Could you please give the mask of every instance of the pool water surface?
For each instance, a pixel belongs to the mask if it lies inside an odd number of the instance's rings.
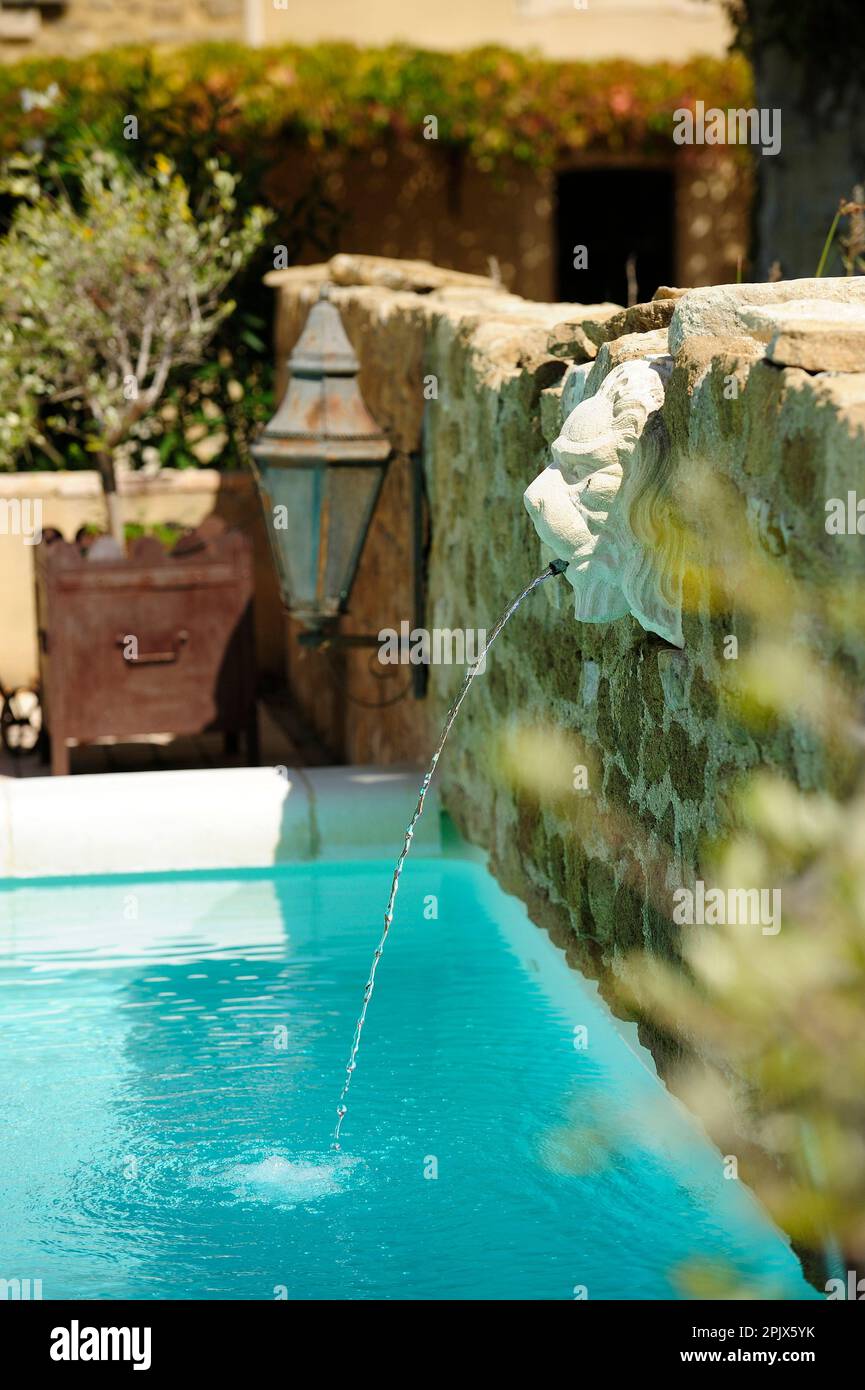
[[[0,1278],[41,1279],[43,1298],[366,1299],[660,1299],[687,1297],[704,1270],[765,1297],[815,1298],[788,1246],[739,1182],[725,1180],[722,1160],[623,1038],[593,992],[481,866],[465,860],[436,858],[408,862],[363,1041],[338,1155],[329,1149],[336,1103],[392,870],[390,861],[292,866],[274,871],[8,886],[0,894],[0,1204]]]

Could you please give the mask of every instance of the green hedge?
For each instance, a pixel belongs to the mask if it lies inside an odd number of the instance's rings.
[[[262,150],[261,142],[296,140],[314,149],[337,145],[358,150],[385,141],[417,141],[427,115],[437,116],[439,141],[462,149],[483,168],[492,169],[503,157],[542,167],[576,152],[655,152],[670,147],[673,110],[699,99],[724,107],[751,103],[750,71],[743,57],[693,59],[683,64],[640,64],[630,61],[556,62],[492,47],[454,54],[416,50],[399,45],[377,50],[333,43],[256,49],[227,44],[204,44],[178,50],[115,49],[74,60],[55,58],[33,59],[0,68],[0,150],[9,152],[31,137],[57,141],[79,121],[106,134],[117,131],[123,114],[137,114],[142,137],[157,131],[164,150],[171,141],[217,143],[236,154]],[[64,100],[51,108],[21,112],[21,88],[43,91],[56,82]]]

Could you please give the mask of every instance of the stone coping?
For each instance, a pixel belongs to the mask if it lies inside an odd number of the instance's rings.
[[[0,779],[0,877],[14,880],[265,868],[316,859],[339,860],[381,858],[397,860],[407,823],[416,805],[422,774],[418,769],[367,766],[299,769],[267,767],[86,775],[60,778]],[[428,856],[442,853],[439,804],[433,787],[414,837],[414,853]]]
[[[253,479],[245,472],[226,473],[207,468],[174,469],[168,468],[151,474],[137,471],[119,472],[118,489],[122,496],[132,497],[167,492],[178,494],[211,494],[217,491],[248,492],[253,488]],[[23,471],[0,472],[0,497],[29,497],[73,499],[102,497],[102,487],[98,470]]]

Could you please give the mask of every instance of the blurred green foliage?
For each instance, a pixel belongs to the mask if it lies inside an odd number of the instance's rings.
[[[742,105],[750,101],[750,78],[745,61],[698,58],[684,64],[558,63],[493,47],[455,54],[420,51],[400,44],[379,50],[332,43],[257,49],[228,44],[203,44],[177,50],[115,49],[78,59],[38,58],[0,67],[0,158],[20,150],[40,153],[60,167],[71,166],[81,139],[131,160],[143,171],[160,155],[170,159],[196,202],[208,161],[214,158],[243,174],[235,194],[241,215],[257,204],[277,204],[272,234],[229,287],[238,309],[219,329],[203,366],[181,366],[129,462],[184,468],[203,463],[231,470],[244,464],[249,442],[274,410],[270,328],[273,294],[261,281],[274,266],[274,246],[285,247],[282,264],[331,256],[338,248],[344,218],[315,174],[296,201],[281,207],[273,174],[293,152],[350,151],[419,141],[427,115],[437,116],[439,146],[460,151],[491,173],[510,160],[548,168],[573,152],[653,153],[671,148],[671,111],[709,93],[720,105]],[[78,444],[46,438],[48,449],[32,449],[16,461],[18,467],[88,467],[92,462]],[[0,231],[8,224],[12,203],[0,198]],[[138,121],[135,139],[124,138],[129,115]]]
[[[255,186],[286,144],[367,149],[391,139],[417,141],[429,114],[437,116],[439,142],[460,147],[484,169],[505,158],[550,167],[570,151],[664,152],[672,147],[671,111],[708,96],[719,107],[750,104],[751,78],[744,59],[694,58],[685,63],[642,64],[622,59],[593,62],[558,62],[493,46],[459,53],[422,51],[401,45],[365,50],[346,43],[324,43],[307,47],[293,45],[256,49],[222,43],[151,53],[138,49],[117,49],[75,60],[41,58],[0,68],[0,153],[36,136],[57,149],[83,123],[98,132],[100,140],[122,140],[123,116],[137,114],[142,158],[165,152],[188,180],[204,156],[226,153]],[[64,96],[62,102],[21,113],[21,89],[45,91],[53,82]]]
[[[819,1288],[834,1260],[862,1272],[865,1265],[865,755],[860,684],[852,673],[862,668],[865,607],[860,586],[799,576],[756,543],[733,491],[697,466],[680,496],[687,557],[686,601],[696,610],[708,593],[712,610],[736,614],[735,625],[742,635],[739,660],[727,663],[721,702],[760,739],[767,729],[788,730],[790,746],[813,751],[806,780],[787,767],[765,765],[729,786],[724,831],[702,845],[698,876],[726,893],[757,887],[780,893],[780,930],[773,934],[753,922],[676,928],[682,960],[669,962],[637,952],[623,965],[616,987],[636,1014],[690,1046],[671,1082],[702,1120],[724,1154],[738,1157],[741,1172],[781,1226],[793,1236]]]

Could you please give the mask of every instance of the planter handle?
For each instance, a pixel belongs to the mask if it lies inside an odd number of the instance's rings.
[[[145,653],[140,653],[134,656],[124,654],[124,660],[134,665],[143,665],[169,664],[178,660],[181,651],[187,642],[189,635],[185,629],[177,632],[173,649],[166,651],[157,651]],[[116,637],[116,646],[125,647],[129,640],[129,636],[121,634]]]

